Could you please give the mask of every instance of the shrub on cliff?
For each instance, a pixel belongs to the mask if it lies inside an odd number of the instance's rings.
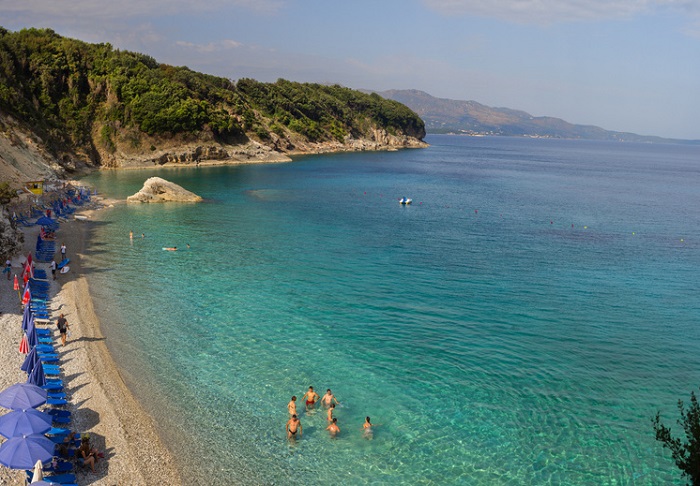
[[[672,436],[670,429],[661,423],[659,411],[652,420],[656,436],[656,440],[661,442],[665,448],[669,449],[673,459],[683,476],[687,477],[692,485],[700,486],[700,406],[694,392],[691,392],[690,406],[686,409],[682,400],[677,401],[681,418],[676,422],[684,429],[685,441]]]

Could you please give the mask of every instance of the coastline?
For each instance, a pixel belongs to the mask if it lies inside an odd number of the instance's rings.
[[[153,419],[138,402],[127,387],[106,345],[100,326],[109,324],[100,322],[95,313],[89,287],[89,273],[95,269],[86,264],[85,257],[91,252],[90,243],[95,209],[79,209],[76,213],[88,216],[88,220],[63,222],[57,232],[56,240],[66,244],[71,261],[69,274],[58,275],[56,282],[51,282],[51,328],[58,337],[53,323],[59,312],[64,313],[71,328],[71,334],[65,348],[60,348],[63,378],[74,419],[70,427],[80,432],[89,432],[96,446],[105,452],[106,460],[97,462],[96,473],[90,473],[77,466],[75,473],[79,484],[103,485],[124,484],[181,484],[181,478],[174,458],[157,433]],[[0,341],[0,390],[14,383],[26,381],[26,375],[19,369],[24,357],[18,350],[20,335],[21,311],[16,292],[12,290],[12,281],[2,281],[7,290],[0,292],[0,331],[9,338]],[[25,484],[23,472],[0,468],[0,484]],[[25,228],[25,255],[33,250],[38,231],[37,227]],[[19,254],[13,258],[13,272],[19,272]],[[36,263],[37,268],[48,268],[48,263]]]

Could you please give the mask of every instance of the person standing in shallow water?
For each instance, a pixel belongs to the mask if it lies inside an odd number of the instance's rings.
[[[287,433],[287,438],[289,439],[296,438],[297,432],[298,432],[300,439],[303,432],[303,428],[301,423],[297,416],[298,415],[293,415],[290,419],[286,424],[285,428]]]
[[[316,402],[319,398],[319,396],[314,390],[312,386],[310,386],[308,391],[303,395],[302,400],[305,400],[305,403],[307,410],[314,408]]]
[[[330,407],[333,401],[335,404],[339,404],[339,402],[333,394],[331,390],[332,389],[327,389],[327,390],[326,394],[322,397],[321,401],[324,407]]]
[[[327,428],[326,430],[328,430],[331,436],[331,437],[335,437],[340,431],[340,430],[337,424],[337,418],[333,418],[333,419],[331,423]]]
[[[296,396],[292,396],[290,401],[288,404],[288,409],[290,416],[295,416],[297,412],[296,407],[296,401],[297,397]]]

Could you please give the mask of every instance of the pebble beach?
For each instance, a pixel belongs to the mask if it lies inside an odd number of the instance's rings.
[[[70,428],[81,433],[89,432],[92,444],[105,453],[105,458],[97,461],[95,473],[76,465],[74,471],[79,485],[119,485],[182,484],[174,459],[157,434],[153,420],[142,408],[127,388],[108,350],[100,327],[110,323],[99,321],[94,311],[89,288],[89,272],[96,270],[85,265],[83,259],[90,251],[90,234],[96,212],[104,208],[104,202],[94,198],[91,203],[79,209],[76,214],[87,217],[84,221],[71,220],[61,223],[56,233],[56,244],[65,243],[71,271],[52,281],[49,263],[36,262],[36,267],[45,269],[51,283],[50,324],[60,356],[63,380],[73,418]],[[26,374],[19,369],[25,355],[19,353],[21,330],[22,310],[17,291],[13,290],[13,280],[0,279],[0,332],[4,338],[0,340],[0,391],[14,384],[26,381]],[[0,485],[24,485],[24,471],[16,471],[0,466]],[[33,252],[40,228],[34,226],[24,228],[24,255]],[[70,327],[68,340],[65,347],[61,347],[55,321],[60,313],[64,314]],[[21,274],[20,255],[14,255],[12,273]],[[0,409],[0,415],[7,413],[7,409]]]

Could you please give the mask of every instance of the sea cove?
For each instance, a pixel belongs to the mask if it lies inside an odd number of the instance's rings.
[[[342,481],[348,484],[682,484],[672,462],[653,438],[651,417],[659,408],[669,423],[675,419],[675,403],[698,386],[700,338],[698,301],[700,148],[689,146],[618,144],[568,141],[431,136],[429,149],[303,157],[293,163],[96,173],[84,180],[109,197],[123,198],[136,192],[147,177],[161,176],[205,198],[204,204],[122,205],[106,211],[94,227],[87,263],[90,286],[107,344],[132,390],[159,424],[162,437],[181,462],[189,484],[212,480],[245,484]],[[342,433],[334,441],[327,436],[325,413],[301,414],[305,437],[291,445],[285,438],[286,404],[292,394],[300,397],[310,384],[322,392],[330,387],[342,403],[336,412]],[[367,414],[379,425],[371,441],[363,437],[360,429]],[[408,208],[397,204],[403,195],[414,199]]]

